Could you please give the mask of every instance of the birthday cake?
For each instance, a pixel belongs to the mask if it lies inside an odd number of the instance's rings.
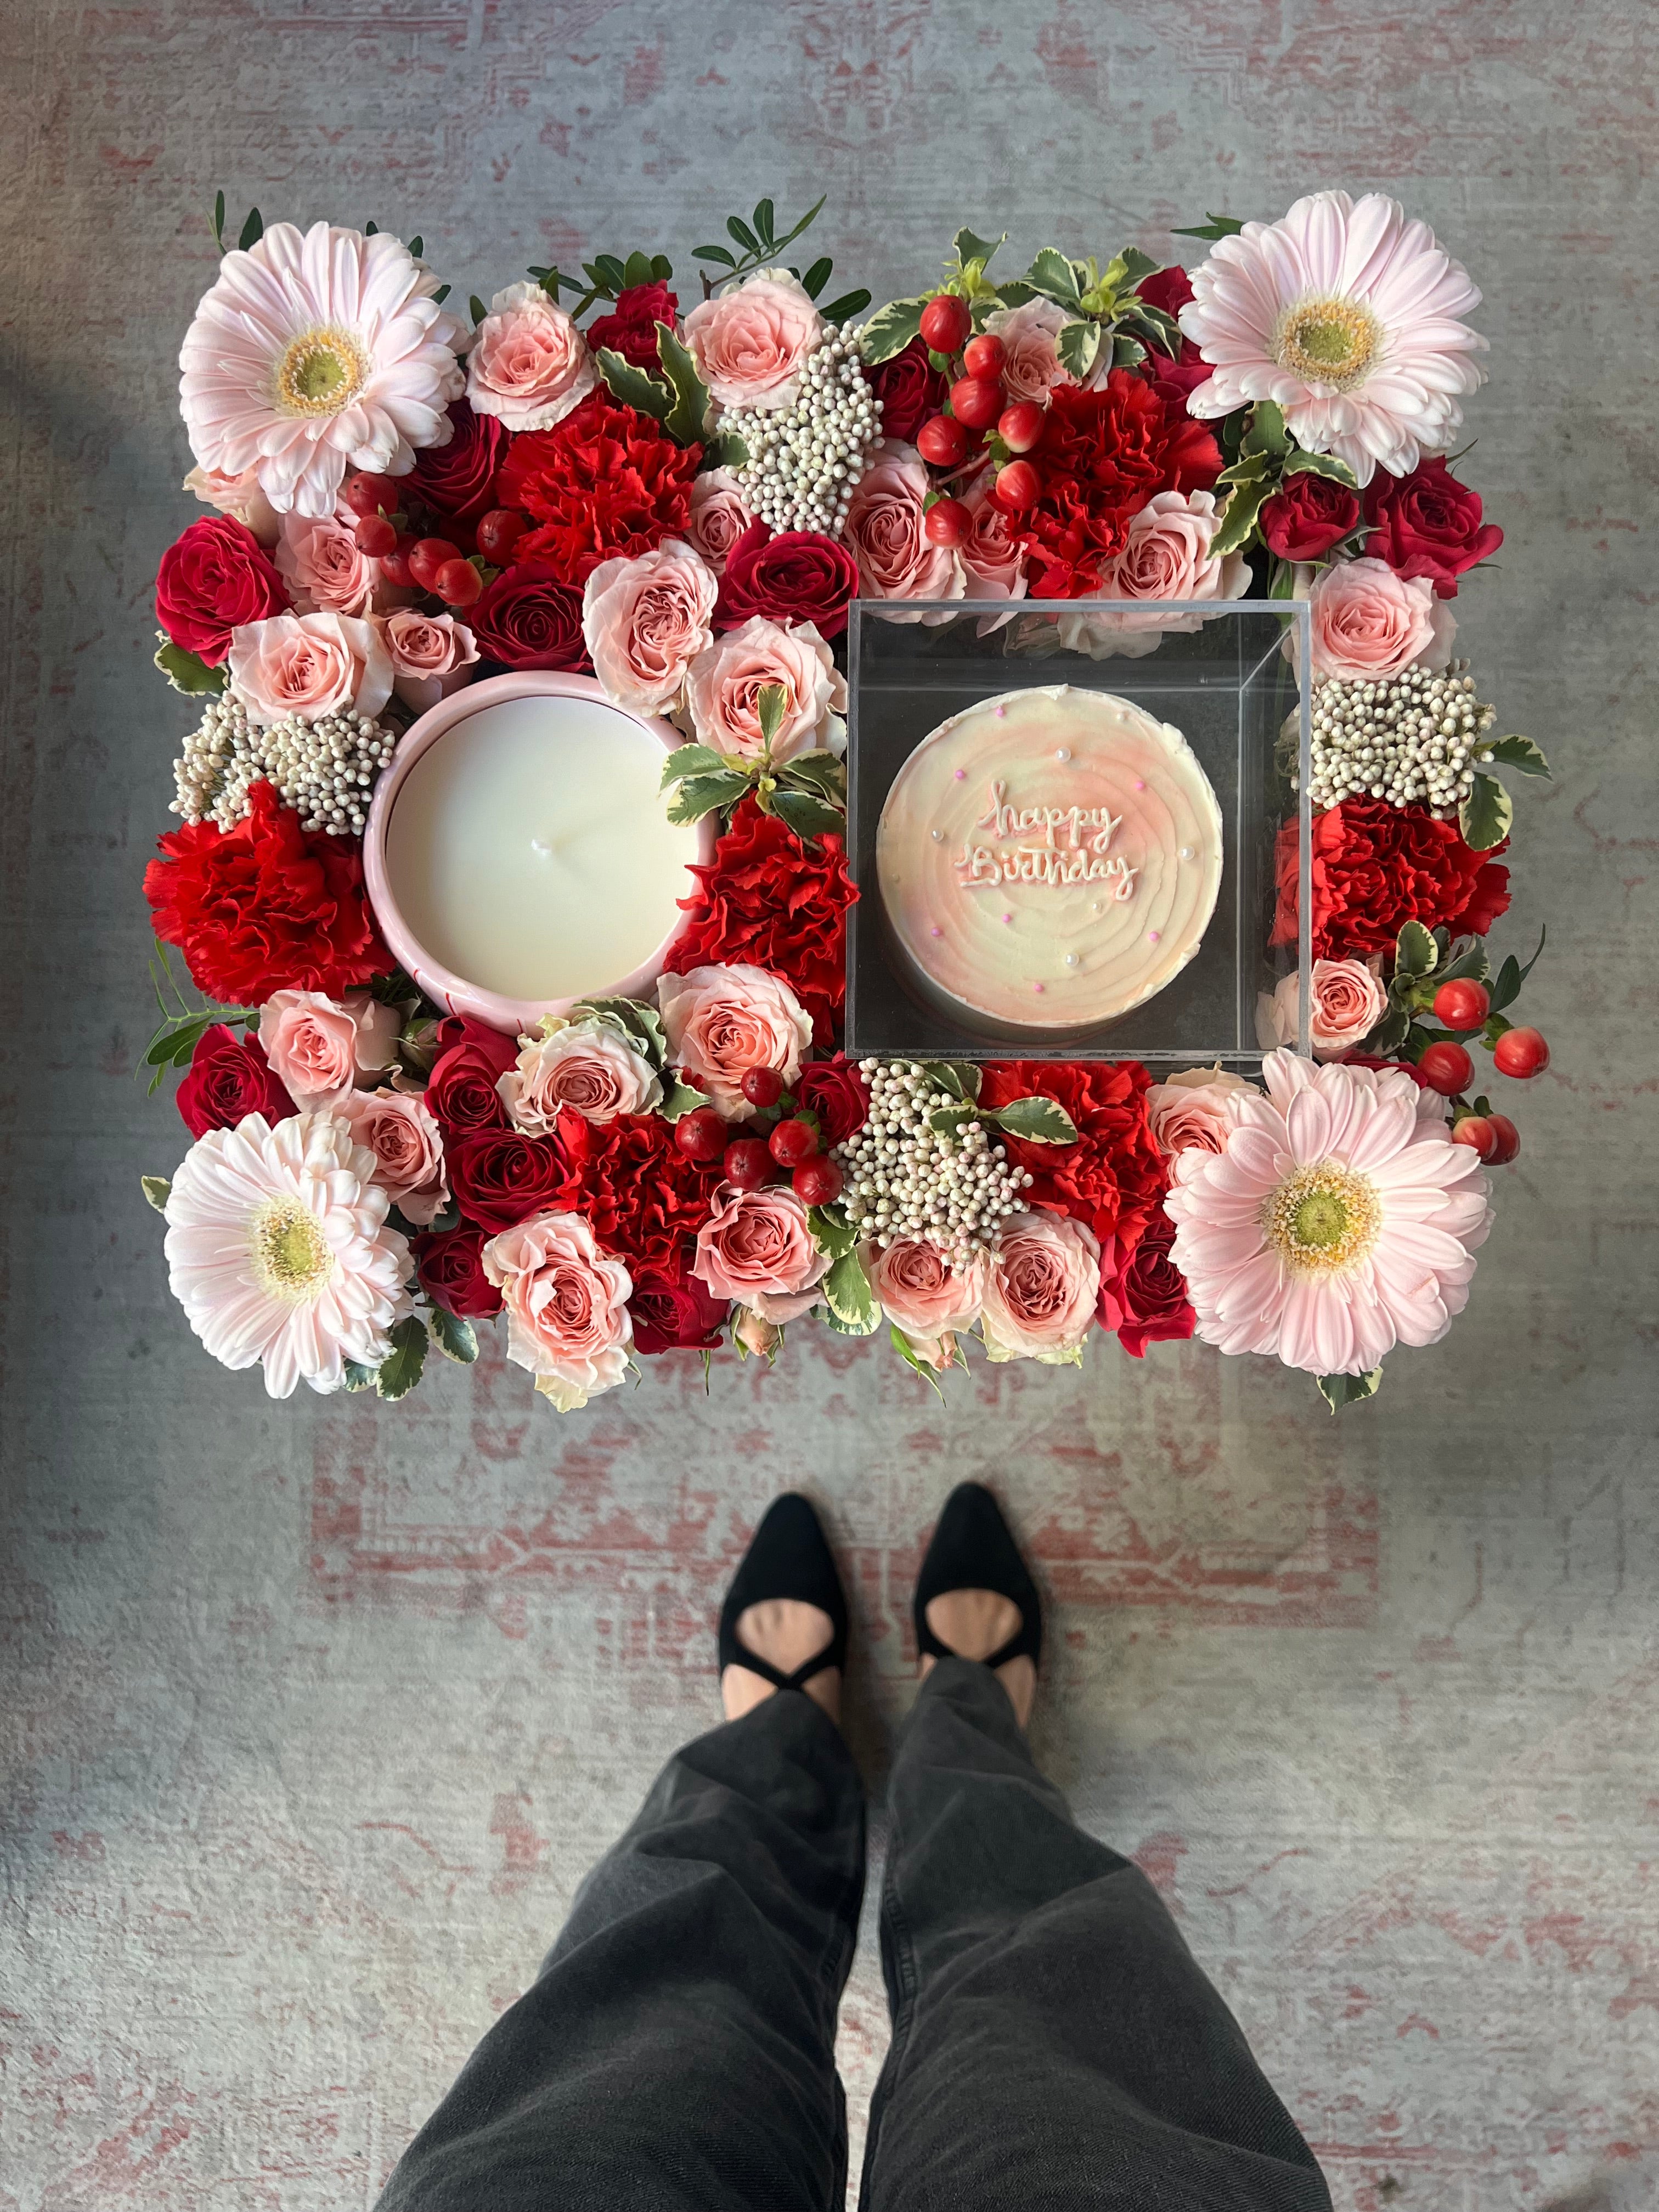
[[[1060,685],[1021,690],[984,701],[940,724],[912,753],[890,787],[878,828],[877,872],[881,898],[903,964],[926,1000],[967,1026],[997,1036],[1084,1031],[1112,1021],[1163,991],[1195,956],[1214,909],[1222,873],[1222,817],[1212,787],[1180,731],[1116,696]]]

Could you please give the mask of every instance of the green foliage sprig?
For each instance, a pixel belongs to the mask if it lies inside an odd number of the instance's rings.
[[[168,1067],[187,1067],[204,1030],[215,1024],[258,1026],[258,1007],[193,1007],[188,1003],[172,968],[167,946],[157,938],[149,968],[161,1024],[149,1042],[137,1072],[148,1067],[153,1071],[146,1095],[155,1096]]]
[[[660,788],[677,787],[668,809],[670,821],[690,825],[718,811],[726,820],[742,799],[751,793],[761,811],[775,815],[805,842],[826,834],[845,835],[846,775],[844,763],[832,752],[813,751],[780,763],[773,760],[772,745],[787,709],[787,696],[782,685],[763,686],[757,702],[763,744],[763,755],[756,761],[695,743],[682,745],[666,758]]]

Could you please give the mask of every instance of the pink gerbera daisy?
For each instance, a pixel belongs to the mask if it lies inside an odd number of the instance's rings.
[[[181,409],[193,452],[203,469],[235,477],[252,469],[273,508],[319,519],[331,516],[347,466],[398,475],[412,468],[416,449],[447,444],[453,429],[447,408],[465,388],[455,349],[465,341],[463,326],[433,300],[437,285],[398,240],[384,232],[371,236],[319,222],[304,234],[290,223],[273,224],[250,249],[226,253],[218,279],[200,303],[181,351]]]
[[[1438,1111],[1421,1112],[1418,1087],[1406,1071],[1315,1064],[1279,1050],[1263,1062],[1268,1096],[1237,1099],[1233,1126],[1219,1154],[1191,1148],[1174,1155],[1166,1210],[1177,1224],[1172,1257],[1187,1280],[1200,1338],[1227,1353],[1262,1352],[1314,1374],[1365,1373],[1397,1343],[1419,1346],[1437,1341],[1467,1301],[1476,1248],[1486,1239],[1492,1217],[1478,1153],[1454,1141]]]
[[[1192,416],[1218,418],[1246,404],[1271,399],[1283,410],[1287,428],[1304,448],[1345,459],[1364,485],[1379,465],[1395,475],[1409,474],[1424,454],[1445,451],[1462,419],[1458,396],[1478,389],[1485,374],[1471,357],[1488,342],[1457,318],[1482,297],[1464,269],[1440,249],[1431,231],[1386,195],[1323,191],[1302,198],[1278,223],[1249,222],[1215,244],[1207,260],[1192,273],[1194,299],[1179,310],[1180,325],[1213,372],[1187,399]]]

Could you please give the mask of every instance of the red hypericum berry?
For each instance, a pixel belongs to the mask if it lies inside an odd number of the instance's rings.
[[[836,1162],[825,1156],[815,1156],[794,1170],[792,1178],[793,1189],[804,1203],[811,1207],[830,1205],[840,1196],[843,1183],[842,1171]]]
[[[763,1109],[775,1106],[782,1094],[784,1086],[781,1075],[776,1069],[768,1066],[755,1066],[745,1071],[741,1079],[740,1087],[746,1101],[754,1107]]]
[[[985,431],[996,423],[1004,406],[1000,383],[997,379],[970,376],[957,380],[951,389],[951,407],[957,420],[970,429]]]
[[[964,349],[964,365],[969,375],[975,378],[1000,379],[1006,360],[1006,345],[1000,336],[987,332],[969,339]]]
[[[362,472],[348,478],[343,489],[343,501],[353,514],[360,517],[372,516],[383,512],[396,513],[401,506],[401,495],[396,480],[383,475]]]
[[[995,477],[994,489],[1000,503],[1012,511],[1022,512],[1034,505],[1041,493],[1041,483],[1036,467],[1026,460],[1016,460],[1005,465]]]
[[[1492,1161],[1498,1146],[1498,1133],[1488,1117],[1478,1115],[1468,1115],[1457,1121],[1451,1133],[1453,1141],[1474,1148],[1483,1161]]]
[[[1433,1014],[1445,1027],[1454,1030],[1475,1030],[1484,1023],[1490,1009],[1490,994],[1482,984],[1472,979],[1454,979],[1443,983],[1436,993],[1432,1003]]]
[[[957,295],[942,294],[929,301],[921,314],[920,329],[924,343],[933,350],[944,355],[954,355],[966,338],[972,324],[969,304]]]
[[[712,1106],[703,1106],[681,1115],[674,1124],[675,1142],[680,1151],[694,1160],[708,1164],[721,1157],[728,1143],[727,1126]]]
[[[968,438],[963,426],[953,418],[941,414],[934,416],[922,425],[916,437],[917,448],[925,460],[933,466],[945,468],[954,467],[964,459],[968,449]]]
[[[476,532],[477,550],[492,565],[503,566],[510,558],[513,548],[529,526],[527,517],[515,510],[500,508],[488,511],[477,522]]]
[[[445,538],[430,537],[416,540],[410,548],[408,556],[410,571],[414,582],[425,591],[435,590],[438,572],[445,566],[461,558],[459,548]]]
[[[769,1139],[769,1149],[772,1158],[783,1167],[793,1169],[814,1155],[817,1149],[817,1138],[812,1125],[801,1118],[790,1118],[775,1124]]]
[[[931,544],[951,548],[961,544],[968,536],[971,524],[970,511],[963,501],[953,497],[942,497],[927,508],[924,522],[924,534]]]
[[[765,1142],[758,1139],[738,1139],[727,1146],[723,1163],[726,1181],[741,1192],[761,1188],[772,1179],[775,1164]]]
[[[465,608],[477,599],[483,588],[481,576],[476,567],[469,561],[459,557],[443,564],[436,574],[434,588],[448,606]]]
[[[368,556],[380,559],[392,552],[397,544],[398,534],[394,525],[384,515],[376,514],[359,519],[355,527],[355,541],[359,550]]]
[[[405,535],[398,538],[393,550],[380,557],[382,578],[385,581],[400,588],[411,588],[415,581],[410,565],[410,556],[416,541],[412,537]]]
[[[1496,1146],[1490,1158],[1491,1165],[1509,1164],[1517,1156],[1521,1147],[1518,1130],[1511,1119],[1503,1114],[1492,1114],[1486,1118],[1496,1136]]]
[[[1534,1027],[1513,1027],[1498,1038],[1493,1050],[1494,1063],[1500,1073],[1511,1078],[1523,1079],[1535,1076],[1549,1065],[1550,1051],[1543,1036]]]
[[[1034,401],[1016,402],[1004,410],[997,420],[997,434],[1013,453],[1023,453],[1036,446],[1042,432],[1046,411]]]
[[[1429,1044],[1417,1061],[1418,1071],[1428,1086],[1447,1097],[1468,1091],[1474,1079],[1474,1064],[1465,1047],[1448,1040]]]

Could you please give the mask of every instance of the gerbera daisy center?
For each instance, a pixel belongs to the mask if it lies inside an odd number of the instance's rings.
[[[314,1297],[328,1280],[334,1268],[334,1255],[318,1218],[295,1198],[272,1197],[263,1203],[252,1216],[249,1226],[255,1269],[263,1287],[273,1296],[298,1304]]]
[[[1376,1242],[1382,1218],[1376,1192],[1368,1179],[1332,1159],[1299,1169],[1269,1194],[1262,1207],[1262,1224],[1268,1241],[1293,1267],[1304,1272],[1334,1273],[1345,1271],[1364,1257]]]
[[[276,366],[276,402],[283,413],[323,417],[338,413],[356,397],[365,380],[365,363],[362,352],[351,333],[337,326],[309,330],[291,342]]]
[[[1382,341],[1382,327],[1370,310],[1356,301],[1334,298],[1302,301],[1286,310],[1280,319],[1273,340],[1273,356],[1279,366],[1307,380],[1346,391],[1361,380],[1373,365]]]

